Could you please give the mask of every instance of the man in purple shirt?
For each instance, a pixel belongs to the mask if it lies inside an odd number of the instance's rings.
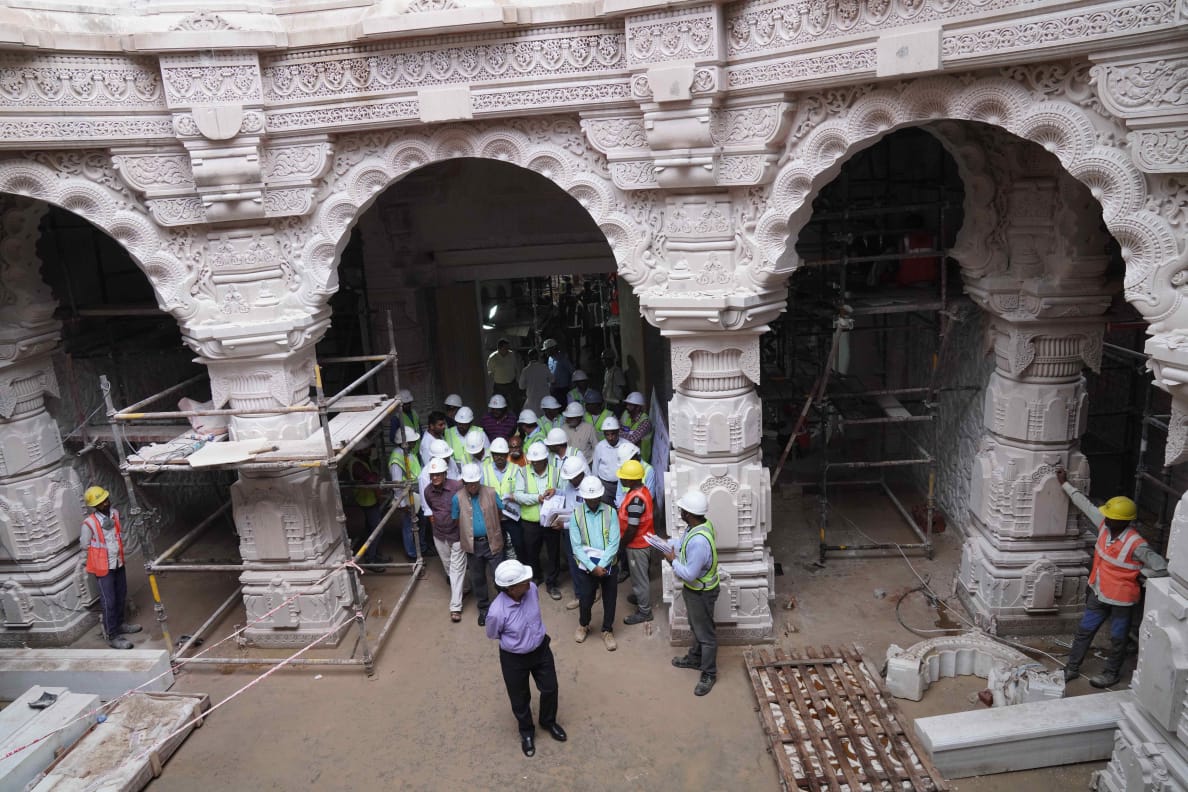
[[[535,752],[535,727],[531,711],[530,675],[535,681],[541,698],[539,718],[540,724],[556,740],[564,742],[567,738],[566,732],[556,721],[558,705],[558,684],[554,658],[541,615],[537,585],[532,582],[533,570],[515,559],[501,562],[495,572],[495,584],[501,591],[488,609],[485,627],[488,638],[499,640],[501,669],[513,712],[518,723],[523,754],[531,758]]]
[[[513,434],[516,428],[516,418],[509,412],[507,399],[501,394],[497,393],[491,397],[488,403],[488,412],[480,418],[480,424],[489,439],[493,441],[496,437],[508,438]]]

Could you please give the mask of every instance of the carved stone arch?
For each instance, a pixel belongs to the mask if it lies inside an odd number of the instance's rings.
[[[166,231],[153,222],[146,209],[127,188],[117,174],[107,153],[94,150],[23,153],[0,158],[0,192],[40,200],[77,214],[104,232],[124,248],[150,281],[160,308],[183,323],[198,311],[198,302],[189,290],[195,279],[195,268],[188,254],[196,248],[188,232],[178,230]]]
[[[1148,209],[1148,179],[1135,165],[1128,154],[1112,142],[1125,140],[1125,129],[1113,119],[1080,106],[1074,99],[1054,98],[1002,76],[962,77],[921,78],[906,84],[854,93],[850,101],[831,104],[817,123],[795,142],[773,183],[768,208],[757,224],[756,235],[765,260],[759,279],[775,290],[796,267],[795,241],[800,229],[808,221],[813,198],[837,173],[846,159],[897,129],[942,120],[973,121],[998,127],[1020,138],[1034,142],[1057,157],[1064,169],[1087,187],[1100,204],[1105,224],[1120,244],[1126,264],[1125,294],[1151,325],[1152,331],[1188,326],[1188,308],[1172,278],[1188,265],[1188,260],[1167,218]]]
[[[299,253],[304,274],[299,298],[309,307],[319,309],[337,287],[337,263],[352,226],[384,189],[420,167],[455,158],[484,158],[504,162],[535,171],[565,190],[586,209],[604,234],[614,254],[620,275],[638,290],[654,284],[662,277],[650,249],[660,224],[660,203],[648,192],[625,193],[613,184],[604,156],[586,144],[576,117],[451,124],[416,132],[397,130],[385,133],[372,132],[339,137],[333,166],[315,198],[315,210],[305,223],[283,230]]]

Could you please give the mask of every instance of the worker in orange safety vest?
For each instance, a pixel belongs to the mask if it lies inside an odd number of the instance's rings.
[[[133,649],[133,644],[123,636],[140,632],[141,626],[124,622],[127,586],[120,518],[118,511],[111,506],[109,493],[103,487],[91,486],[84,492],[84,503],[93,511],[83,520],[80,536],[80,544],[86,554],[85,570],[96,578],[102,609],[102,625],[106,639],[111,647],[117,649]]]
[[[1125,658],[1130,623],[1141,592],[1139,576],[1160,577],[1167,575],[1167,563],[1130,524],[1138,516],[1135,501],[1123,496],[1111,498],[1098,510],[1083,493],[1069,483],[1065,470],[1057,468],[1056,477],[1068,497],[1097,528],[1098,533],[1086,597],[1086,608],[1073,642],[1064,673],[1066,683],[1080,676],[1080,667],[1097,631],[1108,617],[1110,621],[1111,648],[1103,672],[1090,678],[1089,683],[1096,688],[1111,687],[1119,682],[1121,667]]]

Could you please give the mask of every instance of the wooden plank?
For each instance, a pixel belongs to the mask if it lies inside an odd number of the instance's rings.
[[[834,684],[830,671],[836,669],[829,668],[822,671],[821,676],[827,697],[834,707],[850,739],[854,753],[863,767],[867,782],[873,785],[875,780],[887,781],[891,778],[888,770],[878,770],[873,766],[863,745],[862,737],[867,736],[874,747],[878,739],[869,738],[866,729],[853,723],[854,719],[865,723],[861,706],[861,701],[839,695],[838,686]],[[810,658],[817,653],[809,647],[805,652]],[[826,654],[832,654],[828,646],[822,648]]]
[[[874,708],[865,695],[855,690],[846,675],[848,665],[839,670],[838,679],[848,700],[852,701],[864,723],[863,732],[870,741],[885,771],[893,782],[900,782],[910,778],[905,771],[896,768],[897,762],[893,761],[887,750],[881,743],[880,738],[885,735],[893,751],[893,737],[885,732],[875,715]],[[865,703],[870,704],[869,711],[861,706]],[[827,645],[824,649],[826,653],[831,653]]]
[[[755,665],[753,650],[748,648],[744,653],[746,667],[756,694],[761,721],[768,736],[771,750],[781,774],[787,783],[797,784],[791,762],[784,747],[785,742],[797,742],[791,737],[786,737],[781,733],[771,709],[771,702]],[[809,772],[805,773],[806,779],[813,775]],[[785,713],[785,718],[789,717],[789,713]],[[806,769],[811,771],[811,767]]]
[[[796,703],[796,707],[800,712],[805,734],[801,735],[801,742],[797,743],[798,754],[801,759],[804,770],[804,776],[811,789],[816,790],[822,788],[816,782],[816,775],[808,752],[803,743],[805,736],[810,741],[817,755],[821,770],[827,785],[831,792],[840,792],[840,786],[830,771],[826,759],[824,746],[816,732],[810,725],[810,717],[794,679],[790,680],[788,687]],[[783,686],[778,671],[768,671],[774,693],[779,700],[791,733],[796,727],[795,720],[790,702],[783,690]],[[761,650],[760,655],[766,665],[771,659],[767,652]]]
[[[840,772],[852,792],[856,792],[862,788],[862,780],[850,763],[847,755],[843,736],[831,721],[825,706],[824,700],[815,686],[811,672],[824,673],[819,669],[808,667],[809,673],[802,673],[806,690],[816,712],[822,730],[832,746]],[[779,660],[787,659],[783,650],[777,648],[776,655]],[[791,653],[793,659],[800,659],[794,649]],[[823,764],[827,761],[823,752],[821,758]],[[838,718],[841,719],[842,713],[838,712]]]

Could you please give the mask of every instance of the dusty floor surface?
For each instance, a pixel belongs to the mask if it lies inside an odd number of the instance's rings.
[[[475,606],[468,596],[461,624],[448,621],[446,584],[439,561],[434,557],[380,656],[375,677],[368,679],[359,669],[282,669],[212,715],[183,745],[151,788],[156,791],[223,790],[520,789],[777,790],[779,783],[773,759],[768,755],[739,646],[721,649],[719,683],[707,698],[692,696],[696,673],[671,667],[666,621],[657,619],[652,630],[620,624],[629,611],[626,587],[620,588],[616,653],[608,653],[596,636],[579,646],[572,639],[577,614],[544,597],[544,618],[552,638],[560,679],[560,718],[571,739],[562,745],[540,732],[536,757],[523,758],[501,678],[496,647],[475,623]],[[781,568],[775,605],[778,644],[794,648],[856,642],[879,666],[889,644],[909,645],[919,640],[895,620],[895,601],[919,581],[901,557],[830,561],[817,568],[816,500],[786,490],[776,496],[772,551]],[[195,628],[234,587],[234,575],[173,573],[162,580],[173,637]],[[951,789],[967,792],[1084,789],[1102,762],[952,781]],[[965,677],[937,683],[921,702],[898,702],[907,718],[981,708],[973,699],[983,680]],[[868,532],[896,542],[910,539],[889,505],[868,494],[857,493],[835,506]],[[226,666],[181,672],[176,690],[208,692],[216,703],[265,669]],[[942,597],[949,595],[961,545],[953,533],[941,534],[934,559],[912,558],[911,563]],[[920,594],[910,594],[902,605],[903,620],[919,630],[949,627],[956,617],[937,613]],[[384,615],[408,578],[391,573],[367,578],[373,605]],[[135,576],[132,585],[148,633],[133,637],[137,646],[163,646],[143,579]],[[234,557],[234,538],[226,534],[187,550],[187,559]],[[235,608],[206,645],[227,634],[243,613]],[[324,656],[347,656],[355,643],[353,632],[338,649]],[[1065,651],[1057,642],[1041,639],[1032,643],[1056,655]],[[1094,692],[1082,678],[1070,685],[1069,696]],[[229,642],[216,650],[219,655],[250,656]],[[860,537],[840,531],[834,538],[852,541]],[[98,644],[93,630],[79,645]],[[1091,674],[1099,660],[1090,658],[1085,667]]]

